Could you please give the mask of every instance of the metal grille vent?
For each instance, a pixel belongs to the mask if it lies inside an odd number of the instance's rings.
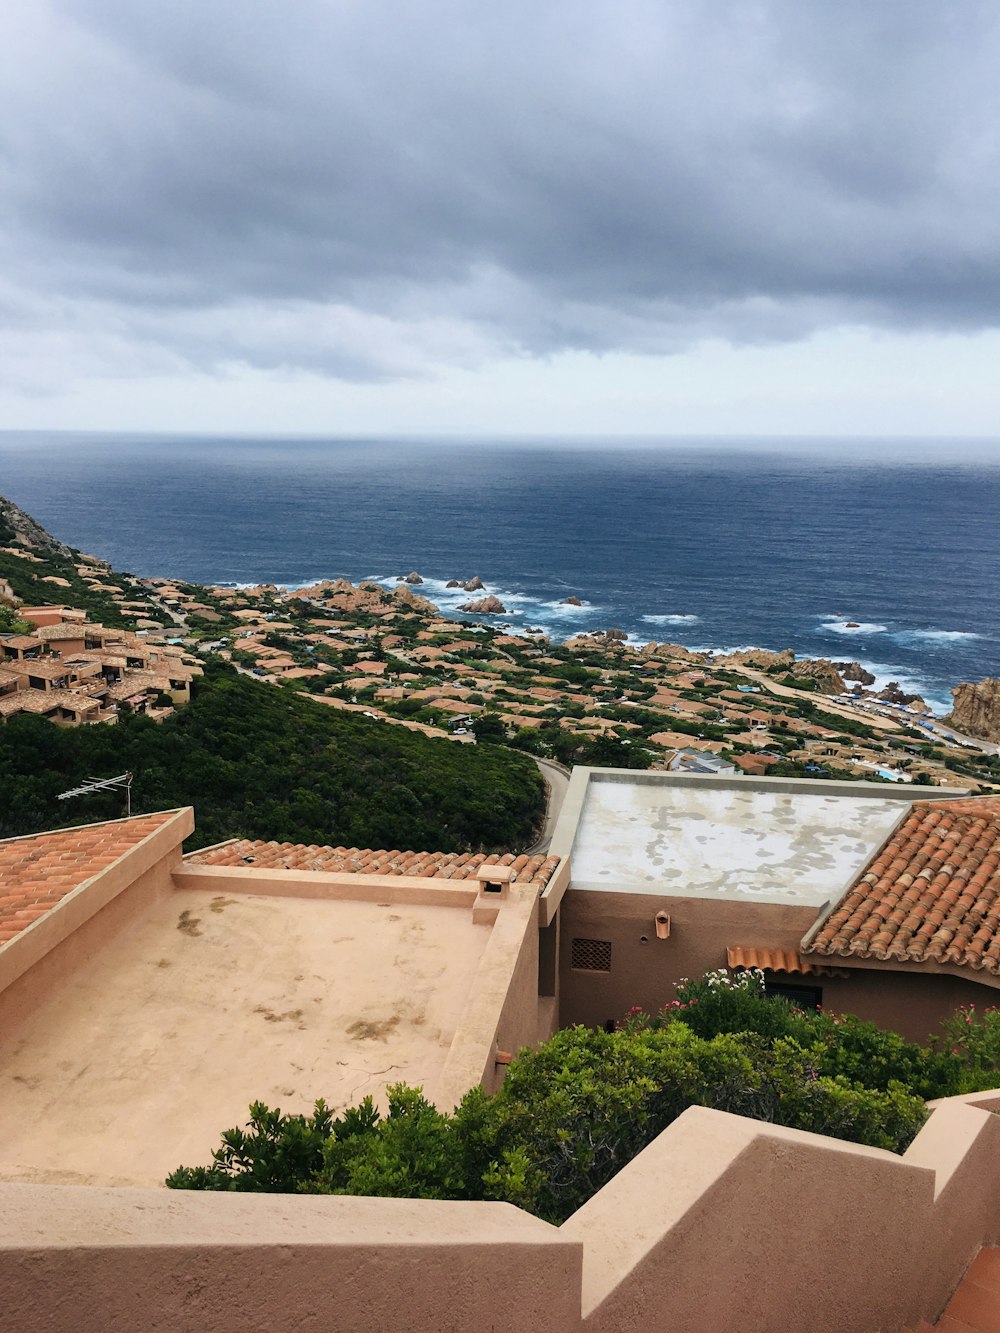
[[[573,938],[571,948],[571,967],[576,970],[584,970],[604,972],[611,972],[612,945],[610,941],[581,938]]]

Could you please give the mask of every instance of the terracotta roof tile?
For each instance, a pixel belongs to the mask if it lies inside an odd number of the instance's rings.
[[[559,864],[559,857],[502,855],[477,853],[450,853],[348,848],[246,840],[238,841],[192,853],[184,858],[187,863],[206,865],[364,874],[395,875],[453,880],[474,880],[481,864],[514,865],[519,881],[532,883],[540,888],[546,885]]]
[[[916,803],[881,852],[831,912],[814,938],[800,950],[807,954],[949,964],[1000,975],[1000,797],[977,797]]]
[[[788,949],[735,946],[727,948],[727,960],[729,968],[738,969],[759,969],[792,973],[810,974],[816,970],[814,966],[802,959],[797,952]]]
[[[127,820],[91,825],[0,842],[0,946],[7,943],[35,920],[47,913],[78,886],[102,871],[175,816],[176,812],[164,812]]]

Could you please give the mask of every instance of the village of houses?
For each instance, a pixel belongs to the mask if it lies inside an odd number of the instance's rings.
[[[21,595],[0,575],[0,599],[15,608],[23,632],[0,634],[0,720],[31,712],[61,725],[115,722],[120,711],[143,712],[156,719],[185,704],[206,653],[216,653],[265,682],[308,693],[323,704],[463,743],[474,743],[478,732],[553,759],[726,776],[740,773],[893,780],[995,791],[996,761],[936,730],[921,701],[885,701],[842,679],[834,666],[761,651],[712,657],[669,644],[629,645],[613,630],[554,644],[541,636],[510,632],[498,615],[447,619],[404,578],[391,587],[334,580],[301,589],[212,587],[118,575],[103,560],[74,553],[75,567],[52,574],[52,552],[34,553],[23,541],[0,551],[18,564]],[[74,586],[105,605],[118,624],[105,626],[99,612],[69,605]]]

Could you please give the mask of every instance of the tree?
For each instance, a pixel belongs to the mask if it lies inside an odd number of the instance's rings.
[[[0,634],[28,634],[31,629],[30,623],[19,618],[15,607],[4,602],[0,602]]]
[[[491,712],[485,712],[475,717],[472,724],[472,729],[478,743],[501,744],[507,739],[507,729],[502,719],[498,714]]]
[[[902,1153],[927,1117],[924,1096],[940,1093],[962,1062],[949,1055],[942,1065],[935,1054],[855,1019],[804,1015],[783,1001],[767,999],[757,973],[735,978],[717,972],[689,985],[659,1016],[632,1013],[614,1033],[580,1027],[563,1030],[536,1049],[521,1051],[495,1095],[473,1088],[451,1115],[437,1111],[418,1090],[399,1085],[388,1088],[388,1115],[381,1116],[369,1098],[336,1120],[321,1101],[312,1116],[286,1115],[256,1103],[247,1130],[228,1130],[209,1167],[179,1168],[166,1182],[173,1188],[341,1193],[448,1199],[503,1199],[556,1224],[563,1222],[689,1106],[705,1106]],[[1000,1024],[987,1021],[971,1043],[980,1066],[995,1061]]]

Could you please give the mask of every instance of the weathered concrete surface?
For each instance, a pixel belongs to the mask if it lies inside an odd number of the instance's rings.
[[[572,886],[610,891],[714,896],[733,900],[819,905],[839,894],[881,845],[906,811],[898,800],[834,794],[827,790],[788,791],[742,780],[707,779],[695,785],[590,778],[572,849]]]
[[[250,1102],[259,1099],[287,1110],[308,1110],[319,1095],[335,1106],[354,1102],[392,1082],[428,1083],[441,1073],[492,931],[472,924],[470,908],[268,897],[177,890],[162,894],[108,938],[98,936],[48,984],[30,1007],[22,1005],[0,1027],[0,1177],[30,1181],[154,1185],[179,1164],[206,1163],[223,1129],[245,1121]]]

